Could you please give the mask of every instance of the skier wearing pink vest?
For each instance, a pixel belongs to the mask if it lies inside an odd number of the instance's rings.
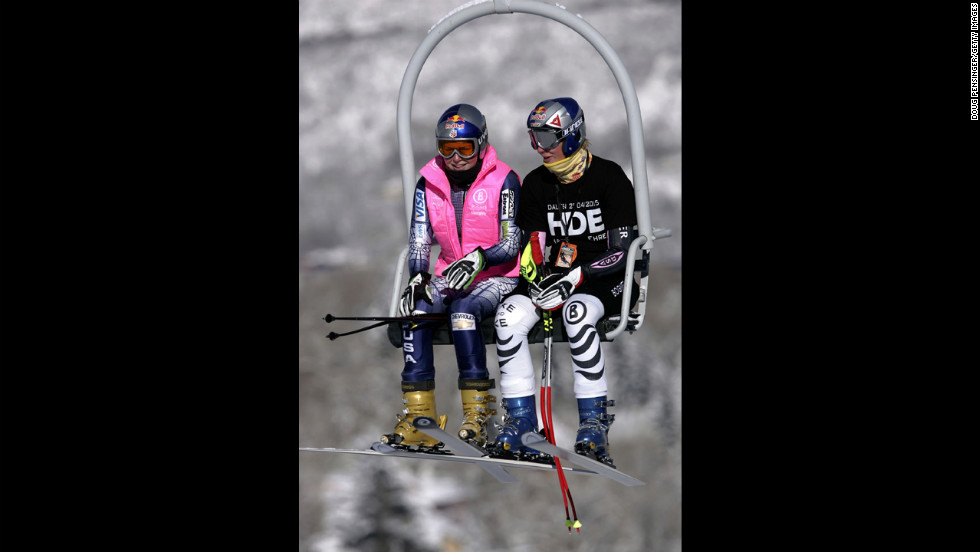
[[[502,298],[516,288],[520,268],[518,264],[522,233],[515,223],[520,193],[520,178],[508,165],[498,159],[495,149],[489,144],[486,119],[478,109],[468,104],[457,104],[446,110],[439,118],[436,128],[438,154],[419,171],[422,177],[416,185],[409,240],[409,283],[402,295],[399,310],[400,315],[448,313],[459,373],[458,386],[461,392],[463,415],[457,435],[473,444],[484,446],[487,440],[487,423],[495,397],[488,393],[495,385],[486,366],[486,350],[480,325],[485,318],[493,315]],[[382,436],[381,441],[400,448],[430,449],[440,442],[413,428],[412,421],[421,415],[435,418],[444,429],[447,416],[437,414],[435,399],[435,372],[432,343],[433,322],[403,323],[402,333],[404,360],[401,385],[404,406],[393,432]],[[431,275],[429,271],[431,247],[434,243],[441,247]]]

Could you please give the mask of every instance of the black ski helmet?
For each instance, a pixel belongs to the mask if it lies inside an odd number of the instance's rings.
[[[488,132],[485,116],[474,106],[467,104],[457,104],[448,109],[440,116],[436,125],[435,134],[438,144],[443,141],[472,141],[474,148],[474,153],[479,155],[481,159],[488,143]],[[440,153],[444,157],[451,157],[454,152],[450,151],[448,156],[440,149]],[[461,154],[464,158],[472,157],[472,154],[466,157]]]
[[[536,149],[539,145],[544,149],[553,149],[561,140],[565,140],[562,150],[565,156],[569,156],[581,147],[585,140],[586,131],[583,111],[575,100],[569,97],[562,97],[541,101],[530,113],[527,120],[527,125],[532,147]]]

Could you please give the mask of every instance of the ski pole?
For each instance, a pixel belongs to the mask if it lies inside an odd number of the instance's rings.
[[[389,324],[390,322],[383,321],[355,330],[339,334],[335,332],[331,332],[326,336],[332,341],[339,337],[345,336],[361,332],[378,327]]]
[[[332,341],[339,337],[354,334],[385,325],[394,322],[413,322],[413,328],[417,325],[416,322],[430,321],[439,322],[444,322],[447,318],[445,314],[441,315],[420,315],[404,317],[336,317],[331,314],[327,314],[323,319],[328,323],[338,320],[364,320],[377,321],[377,323],[353,331],[342,333],[330,332],[326,337]]]
[[[551,371],[551,356],[553,329],[553,323],[550,312],[542,310],[542,317],[544,325],[544,355],[542,371],[542,385],[541,390],[542,416],[545,426],[546,436],[551,444],[556,444],[552,414]],[[557,470],[566,512],[566,526],[570,532],[574,526],[579,533],[581,524],[578,519],[571,493],[559,457],[553,457]],[[571,504],[571,510],[574,517],[574,523],[569,514],[569,504]]]
[[[328,323],[338,320],[361,321],[403,322],[428,321],[444,321],[448,318],[446,314],[431,314],[407,316],[389,317],[338,317],[331,314],[327,314],[322,318]]]
[[[553,323],[550,312],[542,309],[541,313],[544,329],[544,354],[541,381],[541,408],[545,434],[551,444],[555,444],[554,428],[551,413],[551,357],[553,337]],[[526,262],[533,263],[534,271],[530,265],[527,271],[523,265],[522,272],[529,281],[536,277],[540,281],[546,277],[546,267],[544,263],[542,245],[538,233],[532,233],[531,238],[527,246],[530,250],[530,259],[522,258],[522,264]],[[581,524],[578,519],[571,493],[559,457],[553,456],[554,460],[566,513],[566,526],[570,533],[573,525],[579,533]],[[569,503],[571,503],[571,510],[574,517],[574,523],[569,515]]]
[[[551,313],[542,309],[541,313],[544,329],[544,355],[541,378],[541,413],[545,434],[551,444],[555,444],[554,432],[551,417],[551,355],[553,330]],[[532,232],[520,256],[521,274],[532,286],[535,280],[539,282],[545,278],[546,266],[543,259],[543,245],[540,232]],[[578,519],[573,500],[558,456],[553,456],[559,481],[566,513],[566,525],[570,533],[573,525],[579,533],[581,525]],[[574,524],[569,513],[569,502],[575,519]]]

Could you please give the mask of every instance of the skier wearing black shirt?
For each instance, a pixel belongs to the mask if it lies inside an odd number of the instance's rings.
[[[607,414],[607,385],[604,360],[596,324],[605,314],[620,313],[628,247],[636,235],[635,198],[631,182],[617,163],[592,155],[585,131],[584,113],[575,100],[567,97],[541,101],[530,114],[527,121],[532,148],[542,157],[543,165],[532,170],[523,181],[517,224],[529,238],[529,243],[541,253],[550,245],[550,254],[539,271],[541,278],[524,285],[498,306],[495,323],[502,403],[506,411],[505,423],[491,449],[496,457],[538,452],[523,446],[520,436],[539,427],[535,404],[535,377],[527,336],[540,317],[539,309],[561,314],[570,347],[580,421],[574,450],[613,465],[608,449],[608,432],[614,416]],[[636,303],[638,286],[634,285],[630,305]],[[523,258],[522,267],[530,262]]]

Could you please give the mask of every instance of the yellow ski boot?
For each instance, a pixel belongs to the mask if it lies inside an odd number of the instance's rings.
[[[457,435],[462,439],[480,447],[485,447],[488,439],[487,425],[489,418],[497,412],[490,405],[496,401],[496,397],[488,394],[488,390],[493,388],[494,384],[493,380],[460,380],[460,384],[463,413],[463,419]]]
[[[408,389],[414,387],[434,387],[434,385],[420,385],[416,383],[402,383],[404,409],[397,416],[397,423],[392,433],[382,435],[379,441],[395,447],[407,449],[414,446],[419,450],[436,450],[444,445],[439,440],[431,437],[417,430],[412,423],[416,417],[427,416],[436,419],[440,428],[445,429],[447,419],[446,415],[437,416],[435,401],[435,392],[434,388],[414,390]]]

